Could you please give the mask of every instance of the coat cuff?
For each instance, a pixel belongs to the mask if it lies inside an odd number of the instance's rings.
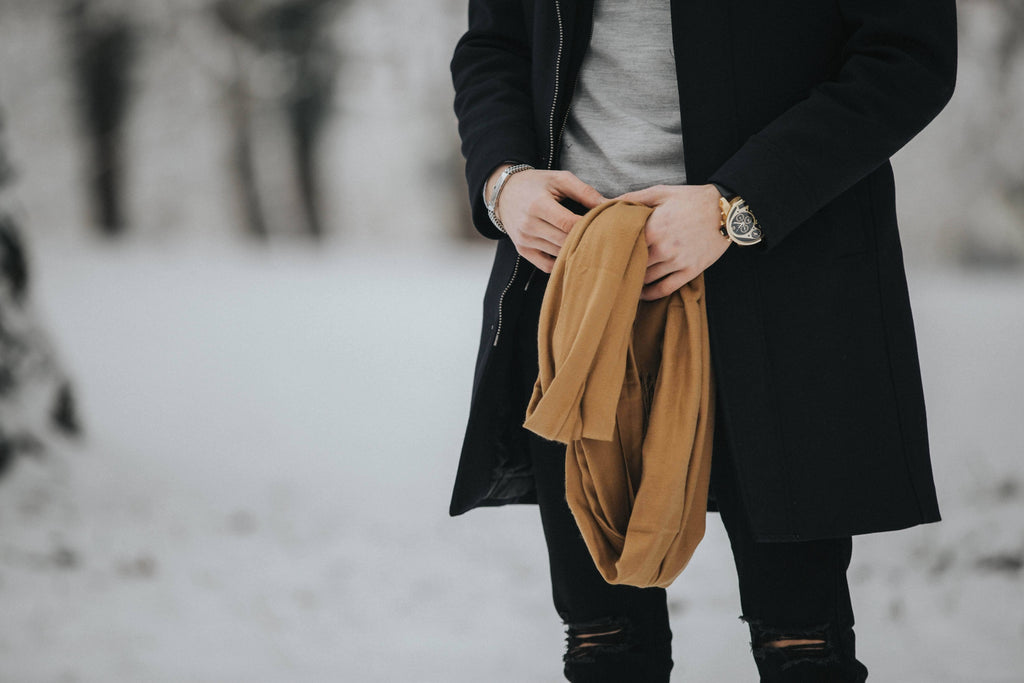
[[[763,249],[767,251],[780,243],[790,232],[813,214],[818,203],[808,190],[810,185],[804,178],[801,170],[768,142],[754,136],[712,175],[708,182],[720,184],[745,199],[763,229]]]
[[[466,176],[474,226],[484,236],[491,239],[498,239],[506,236],[495,227],[488,216],[483,197],[484,184],[496,168],[510,161],[539,167],[539,162],[534,141],[534,132],[531,128],[527,130],[492,132],[479,137],[471,152],[467,153]]]

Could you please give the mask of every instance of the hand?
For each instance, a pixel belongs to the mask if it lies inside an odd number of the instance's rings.
[[[641,298],[648,301],[658,299],[674,292],[695,278],[722,256],[732,242],[720,234],[721,215],[718,190],[712,185],[686,185],[670,186],[660,185],[622,195],[617,198],[646,205],[655,208],[646,223],[645,232],[649,257]]]
[[[589,209],[607,201],[598,191],[567,171],[525,170],[512,175],[507,181],[499,197],[495,211],[520,255],[545,273],[550,273],[567,235],[580,216],[560,205],[559,200],[569,197]],[[487,182],[489,193],[505,165],[495,171]]]

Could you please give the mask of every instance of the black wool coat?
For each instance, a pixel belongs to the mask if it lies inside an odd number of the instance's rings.
[[[747,199],[765,230],[761,247],[732,247],[705,273],[711,348],[721,419],[735,458],[741,497],[761,540],[813,539],[902,528],[939,519],[930,463],[920,372],[896,218],[893,175],[888,159],[941,111],[953,91],[956,67],[956,20],[953,0],[670,0],[688,183],[718,182]],[[509,159],[557,170],[560,137],[592,26],[593,0],[469,0],[469,29],[457,44],[451,64],[460,132],[475,226],[497,242],[493,271],[485,293],[483,323],[468,424],[451,505],[452,515],[480,506],[534,501],[514,363],[514,334],[526,287],[534,269],[488,221],[480,194],[487,175]]]

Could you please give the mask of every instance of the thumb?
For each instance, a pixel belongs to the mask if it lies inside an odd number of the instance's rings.
[[[570,172],[559,175],[554,184],[554,188],[563,196],[574,200],[589,209],[603,203],[608,200],[595,189]]]
[[[632,202],[645,205],[652,207],[656,207],[664,202],[667,195],[667,187],[659,185],[623,194],[615,199]]]

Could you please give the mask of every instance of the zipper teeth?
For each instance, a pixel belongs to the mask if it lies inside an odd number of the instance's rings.
[[[553,168],[556,158],[556,149],[560,148],[560,141],[564,136],[564,132],[572,109],[570,101],[570,106],[566,108],[566,111],[560,126],[557,137],[553,137],[553,120],[555,111],[553,106],[551,116],[552,120],[551,127],[552,132],[551,149],[551,156],[549,162],[549,169]],[[591,12],[590,21],[587,35],[585,43],[589,43],[592,34],[593,26],[593,16],[594,8],[591,4]],[[577,70],[570,93],[575,92],[577,88],[580,74],[580,70]],[[561,55],[562,49],[561,41],[563,36],[560,31],[559,60]],[[556,95],[557,97],[558,76],[556,71]],[[556,12],[559,9],[558,2],[556,1]],[[561,20],[560,11],[559,18]]]
[[[555,156],[555,117],[559,93],[560,68],[564,45],[564,35],[563,20],[559,1],[555,0],[555,7],[558,26],[558,46],[556,58],[554,91],[551,109],[549,119],[549,149],[548,168],[549,170],[553,168]]]
[[[554,164],[555,152],[555,117],[559,92],[560,68],[564,45],[564,33],[563,20],[559,0],[555,0],[555,8],[558,27],[558,46],[556,58],[554,91],[551,109],[549,117],[549,151],[547,169],[551,170]],[[499,298],[498,305],[498,320],[492,347],[497,347],[502,329],[504,299],[511,287],[517,276],[522,257],[517,254],[512,274],[505,286]],[[564,130],[565,123],[563,121],[562,130]]]
[[[503,315],[503,303],[505,296],[510,289],[517,275],[520,264],[521,257],[517,254],[513,272],[500,296],[498,304],[498,316],[497,327],[494,338],[493,347],[497,347],[501,332]]]

